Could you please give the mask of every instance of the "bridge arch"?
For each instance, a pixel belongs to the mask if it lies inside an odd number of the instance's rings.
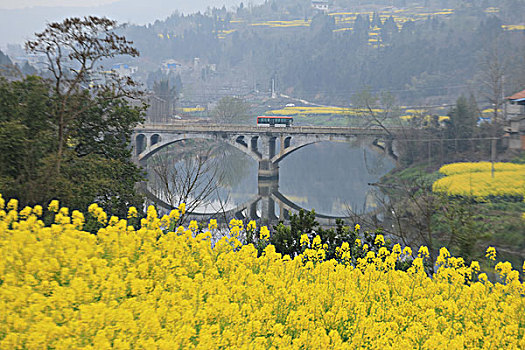
[[[240,144],[245,147],[248,147],[248,145],[244,139],[245,137],[241,135],[236,138],[236,142]]]
[[[291,136],[284,138],[284,146],[286,147],[281,148],[280,152],[271,158],[271,163],[277,164],[290,154],[306,146],[321,142],[347,142],[351,140],[350,138],[338,139],[327,139],[323,138],[298,140],[293,140],[297,142],[292,144],[292,137]]]
[[[144,151],[147,147],[147,140],[145,135],[143,134],[137,134],[135,138],[135,151],[137,156]]]
[[[153,134],[152,136],[151,134],[150,141],[150,145],[152,146],[160,142],[161,140],[161,136],[158,134]]]
[[[289,220],[289,211],[299,212],[301,210],[309,211],[296,204],[287,198],[280,192],[276,191],[269,194],[266,198],[271,200],[280,210],[279,216],[276,216],[274,212],[275,208],[266,208],[267,213],[271,216],[268,218],[259,217],[256,211],[258,203],[261,205],[270,204],[264,201],[265,196],[257,195],[231,209],[218,213],[208,213],[194,212],[188,213],[189,219],[204,219],[217,218],[226,216],[228,220],[233,217],[238,219],[261,220],[269,219],[272,222]],[[156,203],[157,206],[168,212],[175,208],[165,201],[155,196],[149,189],[146,184],[142,184],[144,193],[148,199]],[[324,214],[316,213],[316,219],[323,223],[334,224],[337,219],[347,220],[349,217],[328,215]],[[261,206],[261,212],[265,211]]]
[[[261,159],[262,155],[257,150],[253,151],[244,141],[244,136],[239,136],[232,138],[224,137],[214,134],[208,134],[204,133],[196,134],[187,134],[165,135],[163,138],[163,135],[157,133],[150,136],[151,143],[147,145],[148,136],[141,133],[136,136],[136,156],[138,161],[142,163],[164,148],[174,143],[179,142],[184,140],[201,139],[207,140],[220,141],[233,146],[257,161]],[[153,141],[157,141],[154,144]]]
[[[281,149],[285,149],[290,147],[292,138],[292,136],[289,136],[285,137],[283,141],[283,145],[281,145]]]

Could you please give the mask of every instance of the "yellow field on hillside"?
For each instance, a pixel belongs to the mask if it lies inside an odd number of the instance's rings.
[[[495,163],[495,168],[494,177],[492,177],[492,166],[490,162],[478,162],[474,163],[454,163],[443,166],[440,170],[441,174],[448,175],[436,181],[433,185],[433,190],[437,192],[442,192],[454,196],[458,196],[473,197],[479,200],[485,200],[490,197],[499,196],[508,196],[522,198],[525,196],[525,165],[521,164],[505,163]]]

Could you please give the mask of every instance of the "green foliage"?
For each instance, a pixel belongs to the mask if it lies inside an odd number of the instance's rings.
[[[447,130],[450,138],[468,138],[473,136],[477,124],[478,118],[477,105],[472,95],[469,99],[461,95],[457,100],[455,107],[452,108],[449,113],[450,119]],[[462,149],[466,149],[468,142],[462,142],[463,146]]]
[[[90,203],[97,202],[110,214],[125,216],[127,207],[131,205],[140,206],[141,198],[134,190],[135,182],[142,180],[141,171],[131,160],[129,145],[133,128],[141,121],[145,106],[131,106],[129,98],[138,97],[132,80],[124,80],[116,76],[107,76],[105,83],[95,82],[97,62],[101,59],[123,54],[135,56],[139,54],[125,38],[117,35],[112,30],[117,23],[104,18],[89,17],[83,18],[70,18],[58,23],[50,23],[42,33],[36,34],[36,40],[27,42],[26,47],[31,53],[46,53],[49,60],[48,70],[51,78],[47,80],[31,75],[19,81],[0,80],[0,192],[10,197],[18,198],[21,205],[32,205],[58,199],[63,205],[84,211]]]
[[[133,126],[141,119],[141,108],[129,106],[124,99],[107,98],[110,92],[97,96],[81,93],[74,97],[89,107],[75,120],[73,129],[70,133],[66,149],[62,157],[62,170],[59,175],[55,173],[57,139],[55,119],[52,118],[52,89],[47,82],[38,77],[30,76],[23,80],[10,82],[0,79],[0,192],[7,196],[19,199],[21,205],[31,205],[48,202],[52,199],[58,199],[70,208],[85,210],[90,203],[97,202],[112,214],[126,215],[126,207],[130,205],[140,205],[141,199],[134,190],[134,184],[141,179],[141,172],[131,161],[128,146]]]
[[[387,240],[386,245],[376,241],[376,237],[384,232],[380,229],[371,232],[364,230],[360,230],[358,226],[354,229],[345,226],[342,220],[336,220],[336,228],[323,229],[315,219],[315,210],[307,211],[301,209],[297,214],[291,213],[289,226],[282,223],[275,225],[268,242],[262,242],[253,236],[248,239],[246,243],[253,243],[257,246],[260,254],[267,244],[273,244],[277,252],[292,257],[296,256],[304,252],[306,248],[305,244],[301,244],[301,236],[306,235],[311,243],[316,236],[320,237],[322,246],[325,252],[325,259],[328,260],[332,259],[341,260],[341,257],[337,254],[337,250],[344,242],[348,242],[352,260],[352,264],[356,264],[358,258],[363,258],[369,250],[377,253],[382,246],[386,246],[389,250],[393,246]],[[367,250],[362,249],[365,244],[368,246]],[[356,239],[361,242],[358,245]]]
[[[488,241],[491,236],[488,226],[484,220],[484,216],[479,213],[478,209],[472,201],[462,198],[454,199],[442,197],[441,200],[440,211],[436,213],[434,220],[436,226],[435,231],[440,233],[440,243],[447,244],[447,247],[456,254],[462,254],[466,261],[469,262],[474,259],[479,258],[479,243]]]

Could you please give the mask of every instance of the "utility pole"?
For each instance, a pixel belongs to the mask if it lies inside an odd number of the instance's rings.
[[[493,179],[495,174],[495,166],[496,150],[496,144],[497,138],[492,138],[491,141],[491,175]]]
[[[504,123],[507,119],[507,104],[505,98],[504,87],[505,79],[505,75],[502,75],[502,84],[501,88],[502,94],[503,112],[503,115]]]

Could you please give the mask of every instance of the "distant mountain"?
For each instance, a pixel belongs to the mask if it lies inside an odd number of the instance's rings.
[[[6,55],[0,50],[0,66],[11,65],[12,65],[12,63],[9,57]]]
[[[110,4],[93,7],[38,7],[8,10],[0,10],[0,46],[4,46],[8,43],[21,43],[30,38],[35,33],[43,30],[47,22],[59,21],[66,17],[92,15],[105,16],[123,22],[129,22],[137,24],[145,24],[164,19],[175,11],[183,13],[191,13],[199,11],[205,11],[207,7],[220,7],[224,5],[228,8],[237,5],[243,0],[121,0]],[[265,0],[250,0],[250,3],[261,3]]]

